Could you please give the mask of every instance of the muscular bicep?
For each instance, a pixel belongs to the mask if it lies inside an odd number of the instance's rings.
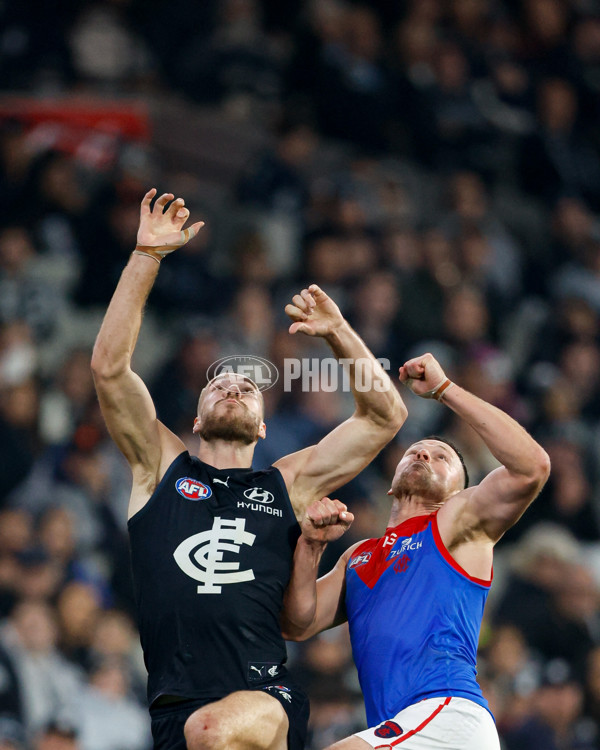
[[[284,457],[275,463],[283,475],[295,510],[301,514],[313,500],[328,495],[353,478],[369,464],[394,435],[397,429],[392,426],[379,425],[367,418],[355,415],[326,435],[318,444]]]
[[[534,473],[530,476],[512,473],[502,466],[494,470],[483,479],[480,484],[466,491],[463,515],[472,519],[472,524],[478,526],[494,543],[513,525],[515,524],[542,489],[545,479]]]
[[[154,405],[146,386],[137,374],[129,369],[114,377],[94,376],[98,399],[109,433],[133,469],[140,467],[147,470],[158,469],[160,462],[161,446],[159,426]]]

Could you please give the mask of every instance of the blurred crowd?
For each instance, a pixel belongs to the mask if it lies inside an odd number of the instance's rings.
[[[208,367],[222,355],[250,354],[267,358],[282,370],[285,358],[327,356],[324,343],[288,333],[283,307],[305,283],[317,282],[330,294],[376,355],[389,360],[392,376],[407,358],[431,350],[455,381],[516,417],[543,445],[552,459],[552,476],[539,498],[497,547],[495,577],[481,640],[479,676],[498,723],[504,750],[590,750],[600,747],[600,2],[596,0],[313,0],[171,0],[59,0],[51,5],[24,0],[0,5],[0,79],[5,95],[40,97],[98,96],[108,100],[181,101],[241,133],[259,131],[262,141],[228,183],[208,194],[206,177],[180,164],[165,168],[158,141],[121,142],[109,163],[97,163],[34,131],[5,105],[0,117],[0,750],[147,750],[151,745],[130,580],[125,520],[130,472],[104,429],[89,370],[91,348],[105,308],[135,241],[140,199],[150,186],[183,195],[194,217],[207,221],[200,237],[164,261],[148,307],[134,363],[150,388],[160,418],[194,450],[192,423]],[[367,471],[338,493],[356,515],[354,527],[324,556],[324,571],[352,541],[382,534],[392,471],[408,443],[426,434],[443,433],[461,445],[474,483],[496,465],[473,432],[437,403],[421,401],[404,392],[410,417],[398,436]],[[364,728],[364,714],[345,627],[289,648],[291,668],[312,697],[310,750]],[[344,392],[283,390],[283,379],[265,394],[268,434],[256,450],[256,468],[314,442],[351,413],[352,399]]]

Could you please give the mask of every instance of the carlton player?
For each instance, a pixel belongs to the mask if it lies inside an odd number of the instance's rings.
[[[434,436],[410,445],[397,467],[391,488],[392,510],[384,536],[355,544],[342,556],[332,571],[315,583],[315,570],[326,541],[344,533],[336,514],[331,515],[328,503],[312,503],[302,524],[303,534],[296,548],[293,575],[285,598],[284,635],[298,641],[348,620],[354,657],[365,701],[369,729],[334,744],[329,750],[367,750],[371,747],[404,750],[500,750],[494,721],[476,679],[476,652],[484,606],[491,583],[493,547],[507,529],[517,521],[542,488],[549,474],[549,458],[543,449],[508,415],[451,382],[431,353],[408,361],[400,370],[400,380],[422,398],[437,398],[475,429],[501,465],[475,486],[468,487],[468,474],[461,456],[452,444]]]
[[[201,393],[193,430],[200,438],[197,458],[186,451],[184,443],[158,420],[149,392],[130,366],[145,303],[163,258],[195,236],[202,223],[182,229],[190,214],[182,200],[165,193],[151,206],[154,188],[143,197],[137,245],[122,275],[96,341],[92,365],[100,405],[110,433],[129,462],[133,475],[128,524],[141,640],[149,674],[148,693],[155,746],[158,750],[245,750],[302,750],[308,714],[307,697],[287,678],[279,615],[302,519],[309,504],[348,481],[364,468],[394,435],[406,417],[405,406],[389,378],[328,296],[314,285],[295,296],[286,311],[293,321],[289,332],[324,337],[336,356],[362,361],[363,383],[371,382],[371,390],[355,393],[355,413],[317,445],[283,458],[267,471],[252,471],[251,462],[257,439],[266,437],[262,395],[250,379],[229,373],[213,379]],[[327,500],[323,505],[344,528],[353,519],[340,502]],[[350,382],[354,386],[354,367],[350,366]]]

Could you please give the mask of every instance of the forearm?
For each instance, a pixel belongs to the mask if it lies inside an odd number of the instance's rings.
[[[95,344],[92,360],[92,368],[97,375],[111,377],[129,367],[141,325],[143,310],[157,275],[159,266],[153,258],[132,254],[129,261],[122,274],[105,316]]]
[[[316,619],[317,607],[317,580],[319,564],[326,544],[308,543],[302,535],[298,541],[294,556],[292,573],[286,590],[284,594],[283,607],[280,619],[283,637],[290,640],[303,640],[313,634],[313,627]]]
[[[407,417],[407,410],[399,393],[386,372],[363,341],[345,320],[337,329],[325,338],[332,351],[347,373],[354,397],[357,416],[366,416],[383,425],[395,425],[398,429]]]
[[[453,385],[445,390],[440,400],[461,418],[465,420],[479,435],[495,458],[512,473],[527,476],[535,472],[540,462],[545,462],[547,458],[545,452],[526,430],[511,417],[500,409],[486,402],[457,385]]]

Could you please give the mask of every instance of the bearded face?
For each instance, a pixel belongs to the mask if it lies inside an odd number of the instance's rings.
[[[261,421],[257,416],[251,413],[241,404],[237,405],[233,404],[230,408],[229,404],[224,408],[215,408],[205,415],[198,431],[202,440],[209,442],[216,440],[221,440],[229,442],[238,442],[244,445],[249,445],[256,442]]]
[[[214,379],[203,391],[199,401],[198,416],[195,422],[194,431],[206,442],[220,440],[250,445],[256,442],[259,437],[264,437],[263,408],[262,396],[253,382],[247,378],[234,374],[225,374]]]
[[[392,485],[393,494],[397,497],[401,495],[417,495],[435,501],[440,501],[446,498],[447,494],[445,483],[440,482],[440,478],[433,473],[429,466],[420,462],[413,462],[398,472],[394,478]]]

